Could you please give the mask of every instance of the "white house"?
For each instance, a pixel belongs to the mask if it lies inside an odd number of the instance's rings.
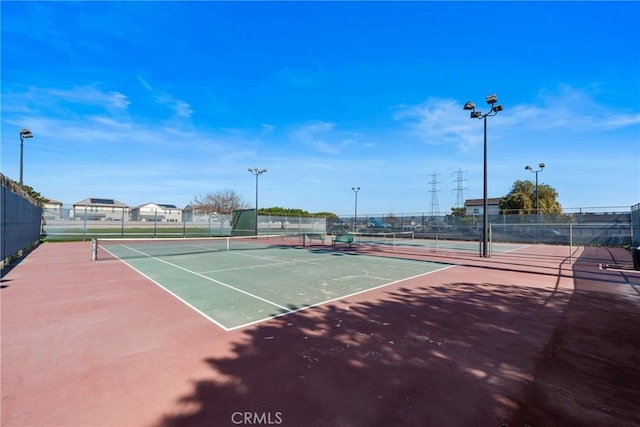
[[[64,218],[62,209],[63,203],[52,199],[48,199],[48,201],[43,203],[43,216],[45,220],[58,220]]]
[[[466,209],[466,216],[474,216],[483,215],[484,199],[467,199],[464,205]],[[487,209],[488,215],[500,215],[500,209],[499,205],[502,198],[487,198]]]
[[[88,198],[74,204],[73,207],[73,217],[76,219],[99,220],[109,220],[113,221],[128,220],[129,208],[126,204],[113,199],[93,198]]]
[[[175,205],[171,204],[165,204],[147,203],[131,209],[131,219],[135,221],[147,221],[170,222],[182,222],[182,210]]]

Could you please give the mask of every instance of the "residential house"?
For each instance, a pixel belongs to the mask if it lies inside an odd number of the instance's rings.
[[[43,203],[43,216],[45,220],[57,220],[64,219],[68,218],[68,209],[65,211],[62,210],[63,203],[53,199],[48,199],[48,201]]]
[[[484,207],[484,199],[467,199],[464,205],[466,209],[466,216],[478,216],[483,215]],[[487,213],[491,216],[500,214],[500,204],[501,198],[487,198]]]
[[[169,204],[146,203],[131,209],[131,219],[135,221],[146,221],[169,222],[182,222],[182,210],[175,205]]]
[[[88,198],[73,204],[73,215],[74,219],[85,220],[122,221],[129,219],[129,207],[125,204],[114,199],[94,198]]]

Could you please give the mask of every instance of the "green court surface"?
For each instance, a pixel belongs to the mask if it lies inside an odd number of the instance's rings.
[[[152,249],[136,248],[126,244],[108,245],[106,250],[224,329],[231,330],[355,294],[370,290],[453,266],[449,264],[365,255],[334,251],[329,248],[284,246],[244,250],[219,250],[199,253],[195,251],[178,255],[154,254]]]

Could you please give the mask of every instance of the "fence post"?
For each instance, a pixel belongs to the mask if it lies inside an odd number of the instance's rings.
[[[489,223],[489,227],[488,246],[488,250],[489,258],[493,257],[492,256],[492,223]]]
[[[570,264],[574,263],[573,262],[572,257],[573,249],[572,251],[573,243],[573,230],[572,223],[569,224],[569,229],[570,233],[569,234],[569,238],[570,260]]]
[[[83,229],[83,241],[86,241],[87,223],[87,206],[85,206],[84,208],[84,212]]]

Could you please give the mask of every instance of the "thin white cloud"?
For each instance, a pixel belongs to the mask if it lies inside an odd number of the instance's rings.
[[[341,153],[344,148],[357,142],[360,135],[356,133],[338,129],[334,123],[319,121],[313,121],[298,126],[290,132],[290,138],[296,143],[300,143],[319,152],[335,155]]]
[[[49,94],[59,99],[59,101],[64,101],[72,103],[80,103],[88,105],[94,105],[103,107],[108,110],[126,110],[130,103],[125,95],[117,91],[105,92],[100,90],[93,86],[76,86],[69,90],[54,89],[48,90]]]
[[[144,88],[148,91],[152,91],[152,87],[151,86],[146,80],[141,77],[138,76],[137,79]]]
[[[68,115],[70,111],[79,111],[78,105],[82,108],[100,108],[111,114],[125,114],[131,102],[126,95],[117,91],[102,91],[95,85],[90,86],[75,86],[70,89],[42,88],[31,86],[25,89],[18,89],[3,92],[3,112],[13,114],[22,113],[38,114],[38,111],[47,111],[47,115]]]
[[[264,123],[262,125],[261,123],[262,134],[265,135],[271,134],[275,129],[276,127],[272,125]]]
[[[455,145],[464,150],[481,142],[477,130],[477,123],[471,122],[462,110],[460,102],[452,99],[430,98],[420,105],[406,105],[395,107],[394,119],[401,122],[405,122],[410,135],[429,144],[435,145],[440,144],[450,144]]]
[[[177,116],[185,118],[189,118],[193,112],[189,104],[181,100],[176,99],[171,95],[167,94],[163,94],[156,97],[155,102],[159,104],[163,104],[167,106],[172,109]]]
[[[539,96],[539,104],[529,104],[505,105],[503,112],[499,113],[500,118],[495,120],[491,125],[493,137],[508,136],[517,140],[528,133],[552,130],[556,132],[588,132],[620,129],[640,125],[640,113],[636,111],[625,111],[615,110],[604,104],[596,102],[588,91],[579,90],[565,85],[560,87],[556,93],[545,92]],[[405,124],[409,135],[428,144],[447,144],[456,146],[463,151],[482,143],[482,132],[478,130],[478,122],[469,119],[468,112],[462,111],[462,102],[450,99],[430,98],[418,105],[404,105],[395,107],[394,119]],[[486,113],[488,106],[483,104],[477,108]]]

